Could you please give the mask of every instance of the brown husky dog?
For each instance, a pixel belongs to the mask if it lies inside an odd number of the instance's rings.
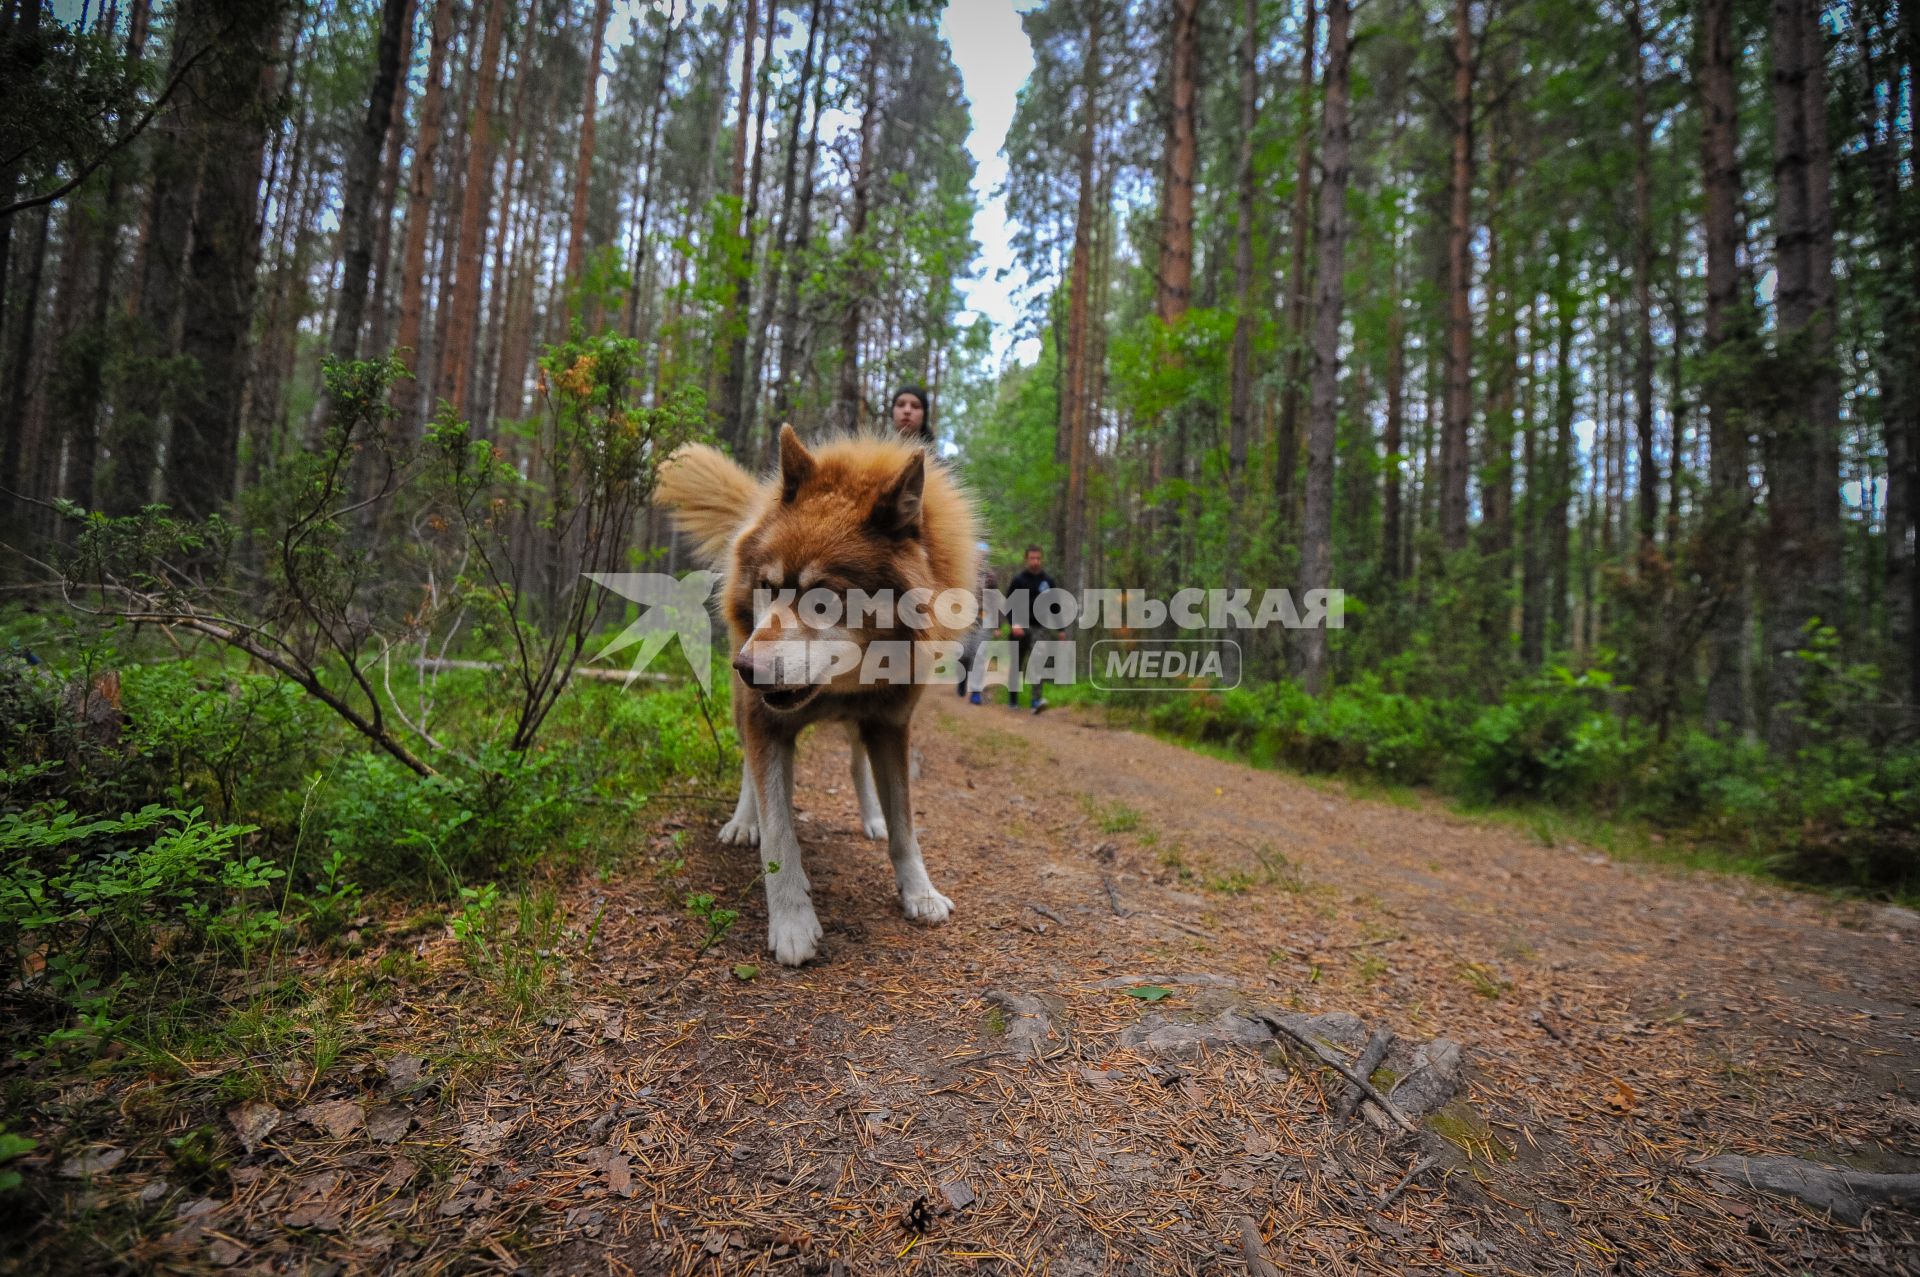
[[[699,554],[726,572],[721,603],[734,647],[733,707],[745,761],[736,812],[720,833],[728,844],[762,846],[769,913],[769,948],[784,965],[799,965],[814,956],[821,933],[794,829],[792,791],[795,743],[802,728],[822,720],[846,723],[853,748],[853,780],[867,837],[886,837],[906,917],[937,924],[953,907],[928,878],[913,828],[909,781],[909,722],[923,685],[896,665],[877,674],[871,661],[850,659],[903,650],[922,657],[933,643],[951,644],[971,621],[926,608],[911,625],[892,612],[811,609],[804,603],[819,590],[846,606],[850,595],[971,592],[977,574],[973,508],[966,497],[919,446],[891,439],[844,436],[807,450],[790,426],[782,426],[778,474],[758,481],[717,450],[700,444],[683,448],[664,465],[656,497],[697,542]]]

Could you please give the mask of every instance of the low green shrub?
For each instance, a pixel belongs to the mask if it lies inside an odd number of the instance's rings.
[[[1612,707],[1619,690],[1604,668],[1577,673],[1556,665],[1517,685],[1502,702],[1485,708],[1468,729],[1462,783],[1468,797],[1485,801],[1524,798],[1552,800],[1581,799],[1610,808],[1630,782],[1631,773],[1648,748],[1647,735]]]
[[[1264,684],[1176,697],[1109,696],[1109,702],[1140,711],[1155,731],[1240,753],[1263,765],[1432,785],[1479,803],[1545,802],[1569,810],[1641,820],[1690,840],[1721,846],[1792,879],[1893,893],[1920,891],[1920,745],[1860,734],[1860,704],[1828,692],[1819,715],[1807,715],[1812,741],[1788,761],[1773,757],[1760,742],[1686,729],[1659,743],[1647,726],[1622,712],[1626,693],[1602,667],[1579,672],[1553,667],[1516,683],[1493,705],[1413,694],[1370,674],[1313,699],[1293,683]],[[1869,683],[1857,670],[1848,669],[1842,691]]]
[[[1438,776],[1452,752],[1455,714],[1453,705],[1385,689],[1377,679],[1365,678],[1315,699],[1293,683],[1263,684],[1220,692],[1168,697],[1148,713],[1155,730],[1244,752],[1265,765],[1283,764],[1308,772],[1346,774],[1375,773],[1407,783],[1427,783]]]
[[[184,810],[153,805],[116,817],[89,817],[53,799],[0,814],[0,943],[14,966],[11,982],[22,999],[104,1015],[125,976],[152,966],[155,954],[210,949],[243,962],[277,936],[282,926],[273,888],[286,873],[246,845],[255,826],[210,823],[200,809]],[[25,779],[13,770],[0,776],[9,787]]]
[[[570,760],[556,753],[521,753],[489,745],[475,759],[453,763],[434,777],[421,778],[386,756],[363,751],[346,757],[317,794],[315,820],[332,855],[338,855],[347,877],[371,887],[398,885],[451,898],[464,885],[484,879],[521,877],[538,861],[562,861],[580,845],[576,826],[581,794]]]

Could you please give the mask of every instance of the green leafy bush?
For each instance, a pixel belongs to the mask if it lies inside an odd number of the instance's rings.
[[[1149,713],[1149,722],[1158,730],[1243,751],[1265,765],[1280,763],[1310,772],[1355,774],[1372,773],[1409,783],[1424,783],[1437,777],[1451,753],[1456,716],[1451,705],[1389,690],[1371,678],[1337,688],[1318,700],[1292,683],[1256,685],[1219,693],[1172,697]]]
[[[540,858],[575,847],[579,794],[568,763],[555,754],[517,752],[489,745],[470,763],[422,779],[388,757],[371,753],[352,754],[330,778],[318,800],[317,822],[348,876],[370,886],[403,884],[452,896],[465,884],[479,879],[522,874]]]
[[[1515,688],[1503,702],[1483,709],[1468,731],[1462,784],[1470,797],[1487,801],[1520,797],[1546,799],[1583,798],[1608,806],[1629,781],[1631,769],[1646,750],[1646,738],[1611,708],[1611,698],[1619,692],[1606,669],[1590,669],[1578,674],[1556,665]]]
[[[1436,785],[1479,802],[1536,802],[1647,821],[1686,838],[1724,847],[1793,879],[1883,891],[1920,889],[1920,746],[1863,735],[1860,724],[1874,709],[1856,690],[1872,683],[1858,668],[1835,665],[1816,631],[1802,657],[1816,665],[1815,688],[1802,712],[1812,741],[1789,760],[1774,758],[1760,742],[1686,729],[1659,743],[1645,725],[1618,712],[1626,693],[1603,667],[1577,673],[1557,666],[1510,686],[1502,700],[1490,705],[1398,691],[1371,674],[1314,699],[1293,684],[1263,684],[1147,702],[1146,721],[1159,732],[1240,752],[1260,764]],[[1108,697],[1109,703],[1136,704],[1122,694]]]
[[[122,974],[150,965],[154,952],[187,946],[214,947],[242,960],[273,939],[282,924],[270,890],[285,872],[242,846],[255,826],[209,823],[198,808],[187,811],[155,805],[113,818],[87,817],[55,800],[0,814],[0,941],[14,965],[14,978],[21,993],[96,1012],[107,1005]]]

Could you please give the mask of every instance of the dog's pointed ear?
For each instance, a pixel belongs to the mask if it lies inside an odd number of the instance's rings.
[[[814,457],[806,449],[790,424],[783,424],[779,435],[782,494],[782,503],[792,503],[800,488],[814,473],[816,466]]]
[[[869,521],[875,530],[890,536],[917,537],[920,531],[925,477],[925,455],[916,449],[911,458],[898,476],[878,497]]]

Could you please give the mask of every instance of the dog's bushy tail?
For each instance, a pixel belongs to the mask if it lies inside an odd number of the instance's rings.
[[[760,483],[719,450],[704,444],[691,444],[678,449],[661,467],[655,498],[658,504],[671,510],[677,527],[695,539],[697,557],[709,564],[719,563],[725,556],[736,533],[757,514],[762,493]]]

